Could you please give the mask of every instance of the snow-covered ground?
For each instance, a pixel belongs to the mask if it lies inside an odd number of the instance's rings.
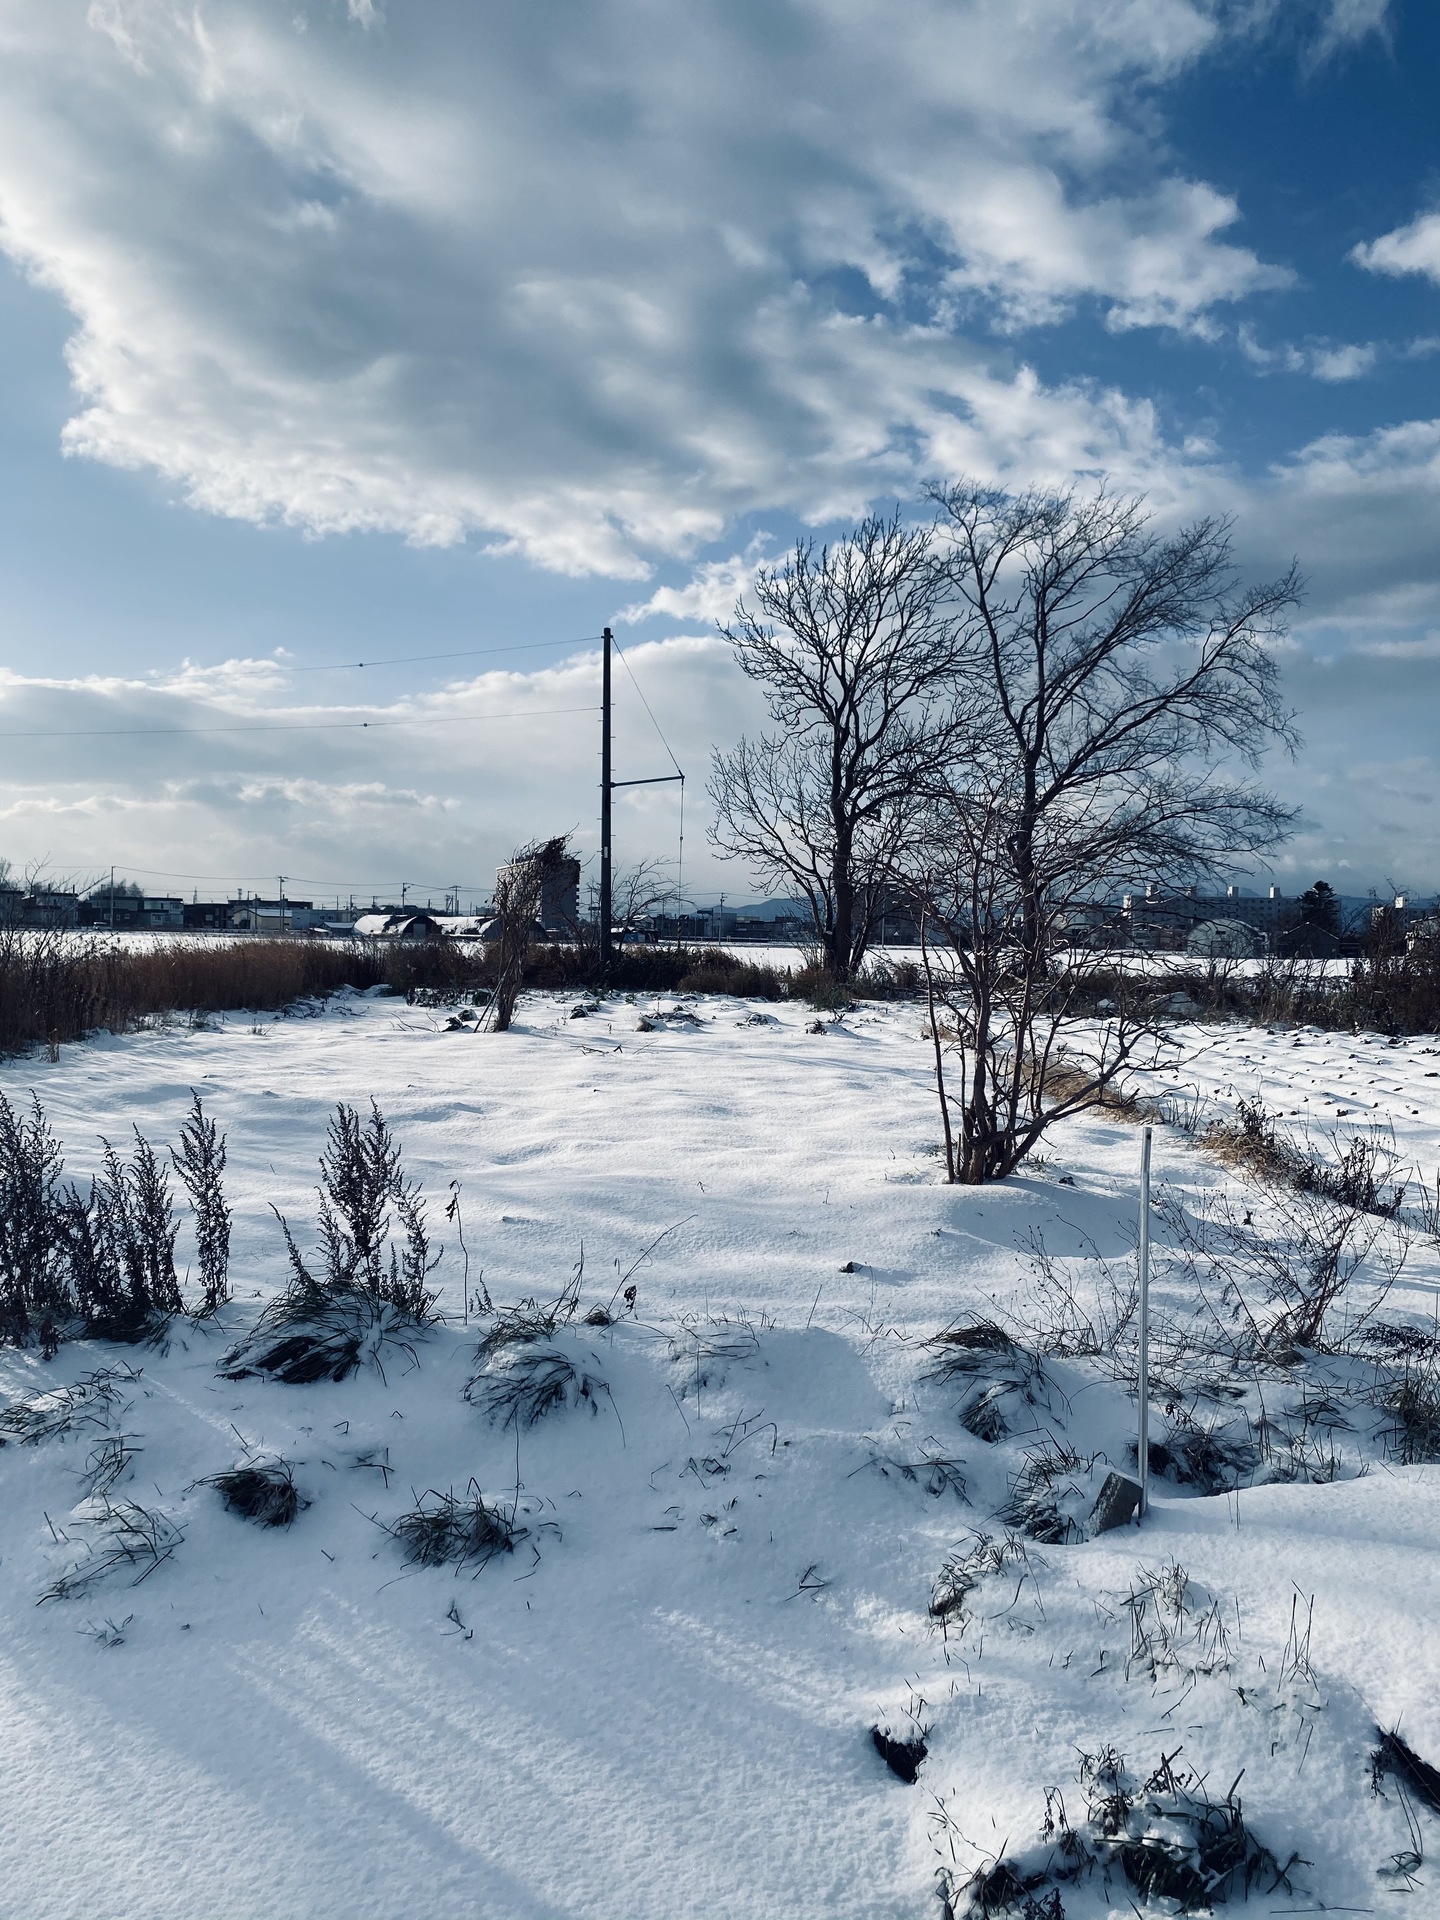
[[[1062,1513],[1082,1517],[1109,1464],[1126,1465],[1134,1403],[1094,1365],[1047,1358],[988,1442],[961,1423],[967,1380],[934,1380],[932,1335],[953,1321],[1029,1310],[1034,1234],[1077,1274],[1129,1257],[1138,1134],[1106,1118],[1067,1123],[1022,1176],[980,1191],[942,1185],[930,1058],[914,1006],[867,1006],[812,1033],[808,1009],[719,999],[588,1002],[534,994],[507,1037],[456,1031],[445,1013],[354,995],[291,1018],[174,1026],[0,1065],[0,1091],[41,1098],[77,1176],[95,1169],[98,1136],[174,1139],[194,1087],[229,1136],[235,1295],[216,1328],[177,1323],[166,1351],[68,1343],[50,1364],[33,1352],[0,1352],[0,1407],[109,1369],[111,1398],[89,1427],[0,1453],[0,1916],[212,1916],[652,1920],[937,1916],[936,1876],[1032,1848],[1050,1788],[1080,1817],[1079,1757],[1114,1746],[1142,1781],[1166,1755],[1223,1795],[1238,1772],[1246,1822],[1293,1884],[1251,1896],[1256,1913],[1385,1908],[1409,1884],[1409,1912],[1440,1912],[1429,1860],[1397,1880],[1376,1875],[1414,1844],[1396,1794],[1372,1795],[1367,1761],[1379,1722],[1440,1762],[1440,1469],[1394,1466],[1369,1431],[1343,1430],[1339,1479],[1264,1483],[1209,1497],[1160,1481],[1147,1526],[1056,1545],[1027,1539],[940,1622],[930,1611],[943,1566],[1001,1538],[1029,1458],[1075,1451],[1055,1486]],[[429,1195],[447,1323],[344,1382],[303,1387],[218,1377],[215,1363],[288,1277],[274,1206],[312,1247],[316,1163],[335,1104],[375,1098]],[[1393,1125],[1402,1154],[1433,1169],[1440,1121],[1440,1056],[1429,1043],[1185,1026],[1154,1089]],[[499,1304],[558,1297],[583,1256],[578,1313],[554,1338],[594,1391],[516,1433],[462,1397],[477,1365],[455,1230],[442,1216],[456,1180],[470,1270]],[[410,1567],[386,1527],[421,1498],[472,1483],[526,1532],[480,1571]],[[129,1565],[73,1597],[38,1601],[99,1536],[86,1466],[116,1433],[127,1438],[109,1500],[145,1508],[169,1550],[137,1586]],[[205,1478],[262,1453],[290,1460],[307,1505],[290,1528],[260,1529],[229,1513]],[[1173,1127],[1157,1133],[1157,1172],[1181,1198],[1238,1190],[1235,1177]],[[1192,1583],[1157,1652],[1134,1595],[1176,1562]],[[1417,1240],[1388,1317],[1429,1317],[1437,1258]],[[1130,1913],[1132,1891],[1099,1875],[1062,1891],[1068,1916]],[[930,1749],[914,1785],[888,1771],[870,1738],[924,1727]],[[582,1320],[632,1279],[636,1310],[609,1327]],[[1440,1843],[1440,1822],[1418,1810],[1423,1853]]]

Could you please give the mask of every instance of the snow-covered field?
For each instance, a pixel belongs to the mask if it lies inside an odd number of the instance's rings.
[[[112,1397],[90,1426],[0,1454],[0,1915],[383,1920],[414,1916],[733,1920],[939,1916],[935,1877],[1033,1849],[1050,1788],[1081,1818],[1080,1756],[1116,1748],[1140,1782],[1167,1756],[1221,1799],[1238,1773],[1246,1823],[1292,1882],[1251,1896],[1256,1913],[1387,1909],[1440,1913],[1431,1862],[1380,1878],[1415,1842],[1396,1791],[1372,1795],[1368,1764],[1378,1722],[1440,1762],[1440,1468],[1398,1465],[1351,1405],[1329,1483],[1276,1479],[1211,1496],[1160,1480],[1147,1526],[1057,1545],[1028,1538],[936,1618],[941,1568],[1001,1539],[1030,1460],[1074,1455],[1053,1485],[1061,1516],[1082,1519],[1109,1465],[1125,1466],[1134,1402],[1095,1364],[1056,1357],[994,1402],[1005,1414],[992,1441],[961,1424],[971,1380],[934,1380],[932,1336],[952,1321],[1030,1311],[1033,1234],[1078,1277],[1129,1258],[1138,1133],[1106,1118],[1068,1123],[1022,1176],[980,1191],[942,1185],[930,1060],[915,1007],[865,1007],[812,1033],[808,1009],[725,1000],[610,1001],[579,1019],[575,996],[530,995],[507,1037],[455,1031],[444,1013],[353,995],[293,1018],[180,1025],[0,1065],[0,1091],[41,1098],[78,1177],[95,1170],[98,1136],[174,1139],[194,1087],[229,1136],[235,1298],[212,1328],[176,1322],[167,1350],[67,1343],[55,1360],[0,1351],[0,1407],[110,1369]],[[316,1163],[335,1104],[377,1100],[429,1195],[447,1323],[340,1384],[221,1379],[215,1363],[288,1277],[274,1205],[312,1247]],[[1253,1098],[1324,1125],[1382,1121],[1431,1176],[1440,1150],[1440,1054],[1430,1042],[1189,1026],[1153,1091]],[[578,1312],[554,1337],[593,1391],[517,1432],[466,1401],[480,1327],[465,1324],[461,1250],[443,1211],[456,1180],[470,1270],[499,1305],[559,1297],[583,1256]],[[481,1570],[411,1567],[386,1527],[419,1500],[473,1484],[526,1531]],[[116,1433],[127,1438],[108,1497],[154,1515],[162,1556],[136,1585],[133,1561],[72,1597],[37,1601],[97,1543],[104,1504],[86,1501],[87,1464]],[[261,1453],[290,1460],[306,1506],[289,1528],[261,1529],[229,1513],[205,1478]],[[1184,1200],[1240,1190],[1235,1176],[1172,1127],[1157,1131],[1157,1174]],[[1418,1236],[1386,1317],[1429,1321],[1439,1266]],[[1132,1912],[1133,1889],[1098,1872],[1061,1893],[1070,1917]],[[870,1728],[926,1730],[929,1752],[913,1785],[886,1769]],[[1177,1562],[1192,1583],[1179,1609],[1134,1597]],[[597,1327],[585,1315],[633,1280],[635,1312]],[[1423,1854],[1440,1843],[1440,1821],[1412,1807]],[[1194,1308],[1161,1275],[1160,1304],[1179,1316]]]

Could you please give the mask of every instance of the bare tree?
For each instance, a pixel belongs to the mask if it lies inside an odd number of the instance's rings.
[[[543,842],[532,842],[518,849],[498,873],[494,899],[498,930],[493,950],[495,977],[488,1017],[493,1032],[508,1031],[523,981],[526,958],[535,936],[546,875],[568,857],[568,836],[562,835]]]
[[[1126,881],[1212,875],[1223,857],[1260,852],[1285,838],[1294,815],[1269,794],[1224,775],[1226,758],[1253,765],[1266,746],[1296,742],[1269,646],[1299,595],[1294,569],[1275,584],[1237,589],[1226,524],[1208,520],[1166,539],[1153,533],[1142,503],[1105,494],[1011,497],[964,485],[936,493],[962,628],[961,699],[970,737],[945,774],[928,782],[925,830],[906,851],[911,889],[924,904],[931,1027],[950,1178],[973,1183],[1008,1175],[1057,1120],[1100,1103],[1156,1036],[1153,995],[1074,939],[1080,912]]]
[[[1101,491],[1088,498],[1030,492],[1015,497],[964,483],[933,491],[964,631],[964,704],[987,745],[992,785],[997,769],[1009,793],[1004,830],[1022,917],[1016,932],[1029,966],[1044,970],[1045,940],[1054,930],[1043,889],[1061,874],[1068,891],[1080,877],[1096,899],[1122,883],[1150,879],[1172,884],[1216,875],[1222,859],[1260,854],[1287,838],[1295,815],[1272,795],[1222,774],[1225,760],[1253,768],[1266,748],[1299,742],[1281,699],[1272,643],[1299,599],[1296,568],[1270,584],[1238,586],[1227,521],[1206,518],[1167,537],[1155,532],[1143,502]]]
[[[743,672],[763,690],[777,730],[715,756],[709,790],[716,814],[711,841],[726,855],[744,860],[773,890],[792,889],[807,904],[826,968],[837,979],[849,978],[862,963],[882,889],[891,875],[919,780],[944,762],[953,736],[950,703],[958,657],[946,605],[948,579],[936,565],[929,530],[902,527],[898,515],[887,522],[870,517],[834,548],[801,541],[783,564],[758,576],[751,606],[741,601],[724,633]]]
[[[913,891],[923,901],[922,950],[937,1091],[943,1120],[947,1179],[975,1185],[1009,1175],[1056,1121],[1104,1103],[1128,1067],[1152,1064],[1159,1031],[1145,981],[1116,970],[1110,956],[1082,948],[1071,951],[1064,966],[1043,972],[1027,963],[1027,942],[1060,943],[1084,883],[1083,876],[1066,874],[1063,848],[1048,850],[1055,863],[1038,867],[1030,891],[1016,885],[1012,853],[1015,804],[996,755],[982,768],[969,764],[966,783],[932,790],[925,834],[909,851]]]
[[[666,861],[648,857],[634,865],[617,871],[612,878],[611,931],[621,945],[673,896],[674,885],[666,873]],[[598,907],[598,887],[592,885],[590,917],[567,922],[566,932],[588,957],[598,961],[600,926]]]

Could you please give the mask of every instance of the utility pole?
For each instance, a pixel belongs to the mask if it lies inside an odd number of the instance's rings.
[[[600,854],[600,975],[602,984],[608,981],[612,957],[612,772],[611,749],[612,687],[612,631],[607,624],[603,632]]]
[[[115,870],[113,864],[110,871],[110,890],[109,907],[110,929],[113,933],[115,926]]]
[[[285,901],[284,894],[285,876],[281,875],[277,877],[279,882],[279,899],[278,903],[280,930],[282,937],[286,930],[285,921]]]

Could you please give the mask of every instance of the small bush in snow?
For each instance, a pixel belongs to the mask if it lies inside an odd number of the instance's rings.
[[[397,1344],[414,1356],[409,1336],[433,1320],[437,1294],[426,1284],[441,1255],[431,1249],[421,1188],[402,1173],[399,1146],[374,1100],[368,1121],[342,1103],[331,1122],[320,1166],[320,1271],[315,1273],[300,1252],[286,1220],[278,1213],[292,1272],[290,1284],[264,1311],[254,1329],[223,1357],[219,1371],[229,1379],[262,1373],[290,1385],[343,1380],[365,1363],[378,1364],[385,1344]],[[399,1248],[390,1239],[397,1222],[404,1236]]]
[[[1079,1777],[1086,1815],[1072,1826],[1059,1789],[1049,1790],[1038,1843],[1025,1851],[991,1862],[964,1879],[949,1866],[942,1868],[939,1887],[947,1920],[994,1920],[1011,1915],[1018,1920],[1064,1920],[1059,1887],[1099,1878],[1108,1893],[1118,1880],[1127,1907],[1135,1905],[1131,1895],[1177,1903],[1166,1911],[1204,1912],[1236,1895],[1293,1891],[1288,1871],[1300,1860],[1295,1853],[1284,1864],[1248,1830],[1234,1786],[1222,1800],[1211,1797],[1204,1779],[1174,1765],[1174,1756],[1164,1757],[1143,1784],[1136,1784],[1120,1755],[1110,1748],[1097,1755],[1082,1755]]]
[[[23,1117],[0,1094],[0,1338],[22,1346],[37,1340],[48,1358],[70,1333],[131,1343],[158,1335],[170,1318],[184,1310],[174,1257],[179,1225],[162,1159],[137,1128],[133,1155],[127,1164],[108,1141],[102,1141],[102,1166],[84,1194],[74,1183],[61,1183],[64,1159],[37,1099]],[[196,1097],[175,1163],[192,1195],[205,1296],[203,1311],[211,1311],[223,1294],[230,1222],[220,1183],[225,1145]]]
[[[341,1103],[331,1121],[321,1167],[319,1226],[324,1267],[323,1284],[336,1289],[357,1288],[420,1323],[429,1318],[437,1296],[425,1284],[440,1255],[431,1253],[421,1188],[404,1175],[400,1161],[401,1150],[374,1100],[368,1121]],[[282,1218],[288,1252],[297,1278],[311,1279]],[[404,1233],[403,1248],[390,1243],[391,1230],[397,1219]]]
[[[295,1484],[292,1467],[284,1460],[248,1462],[211,1477],[205,1482],[219,1493],[228,1509],[246,1519],[266,1527],[288,1527],[309,1502],[301,1496]]]
[[[526,1537],[527,1529],[517,1526],[514,1516],[486,1503],[473,1479],[464,1498],[428,1491],[411,1511],[399,1517],[388,1529],[412,1563],[424,1566],[477,1563],[477,1571],[500,1553],[511,1553],[519,1540]]]
[[[185,1537],[180,1528],[164,1514],[127,1501],[112,1504],[106,1501],[98,1514],[85,1522],[91,1537],[84,1540],[82,1556],[41,1595],[41,1601],[70,1599],[89,1593],[95,1586],[117,1575],[130,1574],[129,1585],[138,1585],[168,1559]]]
[[[599,1395],[610,1393],[606,1381],[580,1368],[557,1346],[525,1342],[505,1344],[466,1385],[463,1396],[497,1424],[529,1427],[556,1407],[587,1405],[593,1414],[598,1412]]]
[[[203,1296],[198,1312],[201,1316],[212,1316],[229,1297],[228,1274],[232,1215],[223,1195],[223,1176],[226,1163],[226,1141],[214,1122],[205,1115],[198,1095],[192,1094],[192,1107],[181,1130],[179,1150],[170,1150],[173,1163],[190,1196],[195,1216],[196,1240]]]
[[[112,1426],[124,1386],[139,1382],[140,1372],[123,1368],[113,1371],[104,1369],[85,1376],[71,1385],[14,1402],[0,1410],[0,1447],[10,1438],[26,1445],[81,1430],[102,1431]]]

